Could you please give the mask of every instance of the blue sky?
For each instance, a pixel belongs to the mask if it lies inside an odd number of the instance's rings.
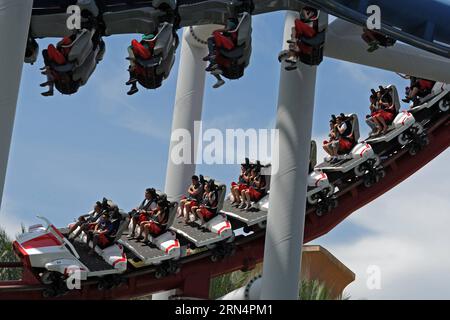
[[[126,49],[133,35],[106,37],[107,51],[104,59],[86,85],[74,96],[63,96],[56,92],[54,97],[48,98],[41,97],[39,84],[45,81],[38,68],[43,65],[42,58],[33,66],[24,66],[0,222],[15,230],[20,222],[35,223],[34,215],[40,214],[47,216],[57,225],[64,225],[80,214],[89,210],[95,201],[104,196],[114,199],[123,209],[133,208],[141,199],[145,187],[153,186],[163,190],[178,66],[176,62],[169,79],[156,91],[141,89],[139,93],[131,97],[126,95],[127,88],[124,84],[128,78],[127,72]],[[272,128],[275,118],[280,65],[276,58],[281,47],[284,13],[274,13],[254,18],[253,44],[254,48],[251,64],[243,78],[236,81],[228,81],[226,85],[218,90],[212,90],[213,79],[208,78],[204,104],[203,119],[207,126],[221,129],[232,128]],[[393,73],[325,58],[319,69],[313,135],[319,139],[327,134],[329,114],[343,112],[357,112],[362,120],[367,112],[369,90],[379,84],[396,84],[401,94],[408,83]],[[329,247],[377,233],[366,226],[348,221],[323,240]],[[238,166],[215,165],[211,166],[201,165],[197,171],[228,183],[239,170]],[[39,41],[41,49],[57,39]],[[368,130],[361,120],[361,131],[364,136]]]

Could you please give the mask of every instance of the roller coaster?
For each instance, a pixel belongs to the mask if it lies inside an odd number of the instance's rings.
[[[110,202],[109,206],[117,208],[119,227],[112,246],[97,252],[97,256],[87,255],[89,242],[84,235],[74,241],[68,241],[65,229],[58,229],[45,219],[46,225],[33,225],[14,242],[14,250],[21,259],[21,263],[1,263],[0,268],[23,268],[22,280],[0,282],[0,299],[40,299],[44,298],[83,299],[125,299],[172,289],[180,289],[187,297],[208,298],[210,281],[213,277],[238,270],[250,270],[263,260],[271,181],[270,164],[251,163],[246,164],[256,166],[266,178],[267,186],[263,197],[246,210],[232,206],[232,195],[226,196],[226,186],[209,178],[217,189],[217,215],[210,221],[199,226],[184,223],[177,215],[178,197],[158,192],[159,197],[168,199],[168,228],[163,234],[151,239],[151,246],[143,245],[130,238],[129,215]],[[365,2],[361,1],[356,7],[346,1],[184,1],[58,1],[34,0],[25,61],[34,63],[38,47],[36,39],[47,37],[72,37],[66,62],[56,64],[44,55],[46,76],[51,71],[55,86],[62,94],[72,94],[85,84],[103,57],[106,46],[103,37],[121,33],[154,34],[156,41],[152,58],[146,60],[130,55],[130,84],[137,82],[146,88],[157,89],[170,74],[179,40],[175,30],[185,26],[193,40],[205,46],[206,42],[191,26],[218,24],[225,25],[230,18],[237,19],[237,48],[220,54],[231,61],[221,74],[229,79],[240,79],[249,63],[251,50],[251,16],[278,10],[301,10],[306,4],[360,26],[365,24],[367,17],[363,11]],[[392,85],[380,88],[390,96],[395,116],[385,133],[360,139],[358,117],[353,114],[345,116],[353,142],[351,148],[346,152],[317,164],[314,141],[311,146],[303,244],[309,242],[327,233],[351,214],[399,184],[447,149],[450,143],[450,85],[439,75],[430,91],[412,104],[407,110],[401,110],[397,89]],[[448,48],[443,43],[450,42],[438,15],[434,24],[421,33],[401,20],[396,21],[391,17],[383,22],[381,32],[385,35],[446,58],[450,56]],[[65,281],[71,272],[66,267],[75,265],[85,271],[81,290],[66,290]],[[314,66],[321,63],[326,39],[308,42],[315,57],[299,57],[302,63]],[[70,16],[66,9],[71,5],[79,5],[82,9],[82,29],[69,32],[65,24]],[[325,34],[327,22],[319,18],[319,32]]]

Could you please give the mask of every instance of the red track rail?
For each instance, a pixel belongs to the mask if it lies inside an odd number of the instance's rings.
[[[88,282],[84,284],[81,290],[72,291],[61,298],[66,299],[127,299],[149,294],[160,291],[178,288],[183,291],[183,295],[201,298],[208,298],[210,278],[238,270],[250,270],[258,263],[263,261],[264,249],[264,237],[262,233],[254,237],[242,240],[237,247],[235,255],[218,262],[212,263],[207,254],[201,257],[183,265],[179,274],[170,276],[163,279],[156,279],[151,269],[139,270],[126,274],[127,283],[118,288],[105,291],[99,291],[95,282]],[[326,216],[319,217],[311,212],[306,216],[304,243],[309,242],[325,234],[330,231],[352,213],[388,191],[406,179],[447,149],[450,144],[450,123],[448,115],[427,130],[431,143],[418,154],[412,158],[407,151],[402,151],[383,163],[386,171],[386,177],[372,187],[367,189],[361,183],[357,183],[339,193],[339,206]],[[37,284],[31,285],[35,280],[26,270],[22,281],[0,282],[0,299],[42,299],[43,286]]]

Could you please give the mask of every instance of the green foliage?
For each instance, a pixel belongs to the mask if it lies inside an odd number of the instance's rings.
[[[18,260],[14,253],[12,249],[12,243],[4,230],[0,228],[0,262],[14,262]],[[18,268],[12,269],[0,269],[0,280],[15,280],[20,279],[22,270]]]
[[[247,284],[251,279],[262,272],[262,265],[258,265],[253,271],[245,272],[238,271],[214,278],[211,282],[210,293],[210,299],[216,299]],[[299,299],[302,300],[348,300],[350,296],[340,296],[336,298],[332,297],[332,292],[325,284],[315,280],[303,280],[299,292]]]

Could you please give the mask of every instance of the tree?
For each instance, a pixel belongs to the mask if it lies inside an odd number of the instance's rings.
[[[4,230],[0,228],[0,262],[14,262],[19,260],[15,255],[12,249],[12,242]],[[15,280],[20,279],[22,271],[20,268],[8,269],[0,269],[0,280]]]

